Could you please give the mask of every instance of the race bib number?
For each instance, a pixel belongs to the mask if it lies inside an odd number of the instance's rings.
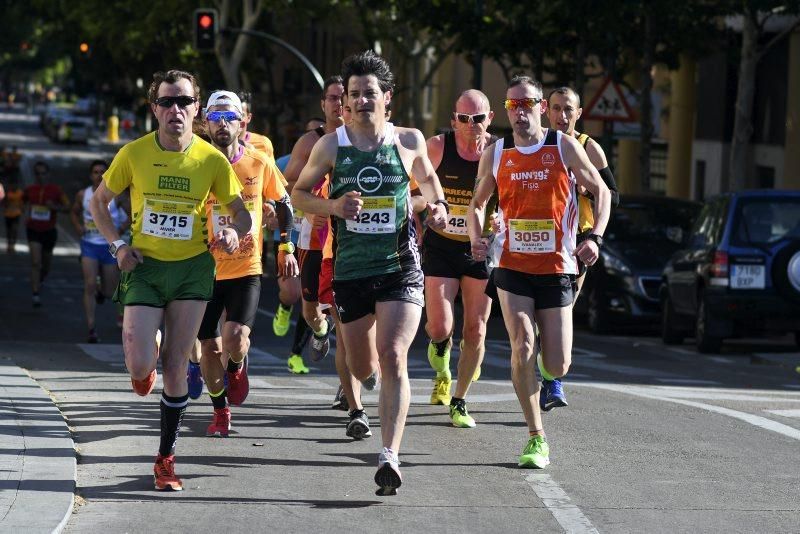
[[[378,197],[364,197],[362,209],[358,216],[357,220],[346,220],[346,226],[347,230],[358,233],[372,234],[379,233],[391,233],[395,232],[396,210],[395,198],[391,196],[382,196]]]
[[[229,214],[226,208],[217,202],[212,205],[212,224],[214,236],[233,222],[233,216]],[[247,233],[252,234],[253,230],[256,226],[256,218],[255,201],[250,200],[244,203],[246,208],[250,215],[252,220],[251,230]]]
[[[303,222],[305,218],[304,216],[304,212],[300,210],[295,210],[293,213],[293,229],[299,233],[302,229]]]
[[[447,216],[447,225],[445,229],[446,233],[462,236],[467,235],[467,218],[466,218],[468,206],[452,205],[449,213]]]
[[[31,206],[31,219],[35,221],[49,221],[51,217],[51,210],[47,206],[35,204]]]
[[[179,240],[188,240],[192,238],[194,217],[193,213],[194,205],[190,203],[158,200],[152,199],[145,199],[144,213],[142,227],[142,233],[156,237]]]
[[[556,239],[555,230],[555,223],[552,219],[548,220],[539,220],[511,219],[509,222],[509,251],[516,252],[534,254],[555,252],[555,243]]]
[[[98,235],[99,231],[94,221],[89,219],[84,219],[85,235]]]

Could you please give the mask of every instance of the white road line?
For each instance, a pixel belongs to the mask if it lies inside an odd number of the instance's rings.
[[[724,364],[731,364],[735,363],[733,359],[725,357],[717,356],[709,356],[708,359],[714,362]]]
[[[526,480],[547,509],[566,532],[578,534],[598,533],[598,531],[584,515],[578,507],[572,503],[569,497],[559,485],[553,480],[549,474],[539,473],[526,476]]]
[[[765,410],[766,412],[781,416],[795,418],[800,418],[800,409],[787,409],[785,410]]]
[[[643,387],[628,386],[623,393],[628,395],[680,404],[728,416],[767,430],[795,439],[800,441],[800,430],[771,420],[763,417],[722,407],[698,402],[671,397],[656,389]],[[582,386],[612,391],[620,393],[619,385],[595,383],[581,383]]]
[[[667,383],[681,384],[694,385],[722,385],[716,381],[696,379],[667,378],[655,378],[656,381]]]

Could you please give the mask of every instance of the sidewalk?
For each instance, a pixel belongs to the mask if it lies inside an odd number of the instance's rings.
[[[63,417],[47,393],[22,369],[14,365],[7,354],[0,354],[0,453],[0,529],[4,532],[60,532],[71,514],[76,483],[76,462],[74,444]]]

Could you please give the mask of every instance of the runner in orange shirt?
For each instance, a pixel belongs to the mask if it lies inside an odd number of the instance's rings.
[[[198,334],[202,347],[201,368],[214,409],[214,417],[205,435],[227,437],[229,433],[231,416],[228,404],[239,405],[246,399],[249,389],[247,373],[247,354],[250,345],[249,336],[256,317],[261,287],[262,261],[262,207],[265,201],[274,201],[276,213],[284,235],[292,221],[292,209],[278,169],[260,153],[237,142],[243,114],[241,102],[236,94],[228,91],[216,91],[210,95],[206,109],[206,119],[208,134],[213,145],[226,155],[243,187],[242,197],[253,221],[252,230],[242,240],[238,250],[228,254],[212,240],[210,247],[216,263],[216,280],[212,299],[207,306]],[[227,212],[212,196],[207,203],[208,235],[215,235],[230,224]],[[286,276],[298,276],[298,265],[291,251],[281,250],[278,260],[280,274]],[[219,323],[224,310],[225,320],[220,333]],[[226,389],[224,382],[226,373],[228,384]]]
[[[538,397],[540,393],[536,377],[537,355],[536,324],[541,334],[542,356],[539,368],[543,378],[549,381],[566,374],[571,363],[572,335],[572,306],[578,259],[591,267],[597,259],[610,210],[611,194],[576,138],[556,130],[542,129],[541,118],[547,108],[540,84],[528,76],[515,76],[509,84],[504,105],[514,133],[486,148],[481,156],[475,190],[467,215],[467,225],[473,259],[485,260],[489,247],[482,235],[486,204],[496,187],[505,225],[505,239],[499,266],[492,272],[512,349],[512,381],[528,426],[529,439],[519,459],[520,467],[545,468],[549,463],[549,446],[545,439]],[[578,205],[576,185],[587,190],[595,198],[593,230],[582,243],[577,244]]]

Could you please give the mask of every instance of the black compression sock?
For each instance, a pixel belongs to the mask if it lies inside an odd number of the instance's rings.
[[[242,368],[244,360],[244,359],[240,362],[236,362],[229,358],[228,360],[227,367],[227,371],[234,373],[238,371]]]
[[[304,348],[310,338],[312,331],[306,322],[302,315],[300,315],[297,320],[292,347],[292,354],[302,354]]]
[[[214,409],[224,409],[227,405],[227,397],[226,392],[224,389],[220,394],[216,396],[209,394]]]
[[[181,424],[188,402],[188,394],[181,397],[169,397],[163,392],[160,405],[161,417],[161,431],[159,453],[162,456],[168,456],[174,454],[176,444]]]
[[[432,343],[436,349],[437,356],[444,356],[444,354],[451,342],[451,338],[450,337],[438,342],[432,341]]]

